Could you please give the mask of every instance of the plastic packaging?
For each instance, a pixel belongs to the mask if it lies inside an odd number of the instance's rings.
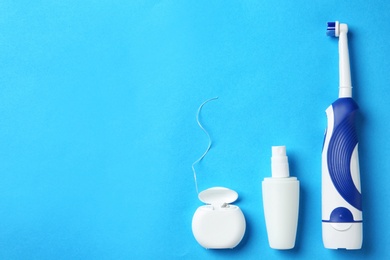
[[[289,171],[288,159],[286,155],[286,146],[272,146],[272,156],[271,160],[272,176],[271,178],[265,178],[262,184],[263,205],[269,244],[271,248],[284,250],[294,248],[295,244],[298,220],[299,204],[299,182],[296,177],[290,177]]]

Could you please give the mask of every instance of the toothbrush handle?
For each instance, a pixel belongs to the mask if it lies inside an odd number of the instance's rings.
[[[361,201],[359,167],[357,151],[358,141],[355,123],[355,116],[358,106],[352,98],[340,98],[332,104],[333,114],[333,130],[330,137],[326,157],[329,175],[335,188],[343,199],[359,211],[362,211],[362,205]]]

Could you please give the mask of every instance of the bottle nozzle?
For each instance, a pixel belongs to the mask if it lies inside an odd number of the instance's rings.
[[[288,158],[286,155],[286,147],[284,146],[272,146],[271,168],[272,172],[272,177],[275,178],[285,178],[289,177],[289,169]]]

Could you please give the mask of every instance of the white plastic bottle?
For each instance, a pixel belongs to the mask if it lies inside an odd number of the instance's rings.
[[[296,177],[290,177],[289,170],[288,159],[286,155],[286,146],[273,146],[272,149],[271,165],[272,171],[272,178],[265,178],[262,185],[263,204],[268,238],[270,247],[274,249],[282,249],[282,250],[294,248],[295,244],[297,228],[299,207],[299,182]]]

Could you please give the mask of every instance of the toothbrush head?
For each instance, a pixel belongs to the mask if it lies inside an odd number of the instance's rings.
[[[334,21],[336,22],[328,22],[327,25],[327,33],[326,31],[327,36],[334,37],[339,37],[341,32],[347,34],[348,32],[348,25],[344,23],[339,23],[339,21]]]
[[[334,37],[338,37],[339,35],[339,27],[340,29],[339,25],[340,25],[338,21],[334,21],[336,22],[327,22],[327,30],[326,32],[327,36]]]

